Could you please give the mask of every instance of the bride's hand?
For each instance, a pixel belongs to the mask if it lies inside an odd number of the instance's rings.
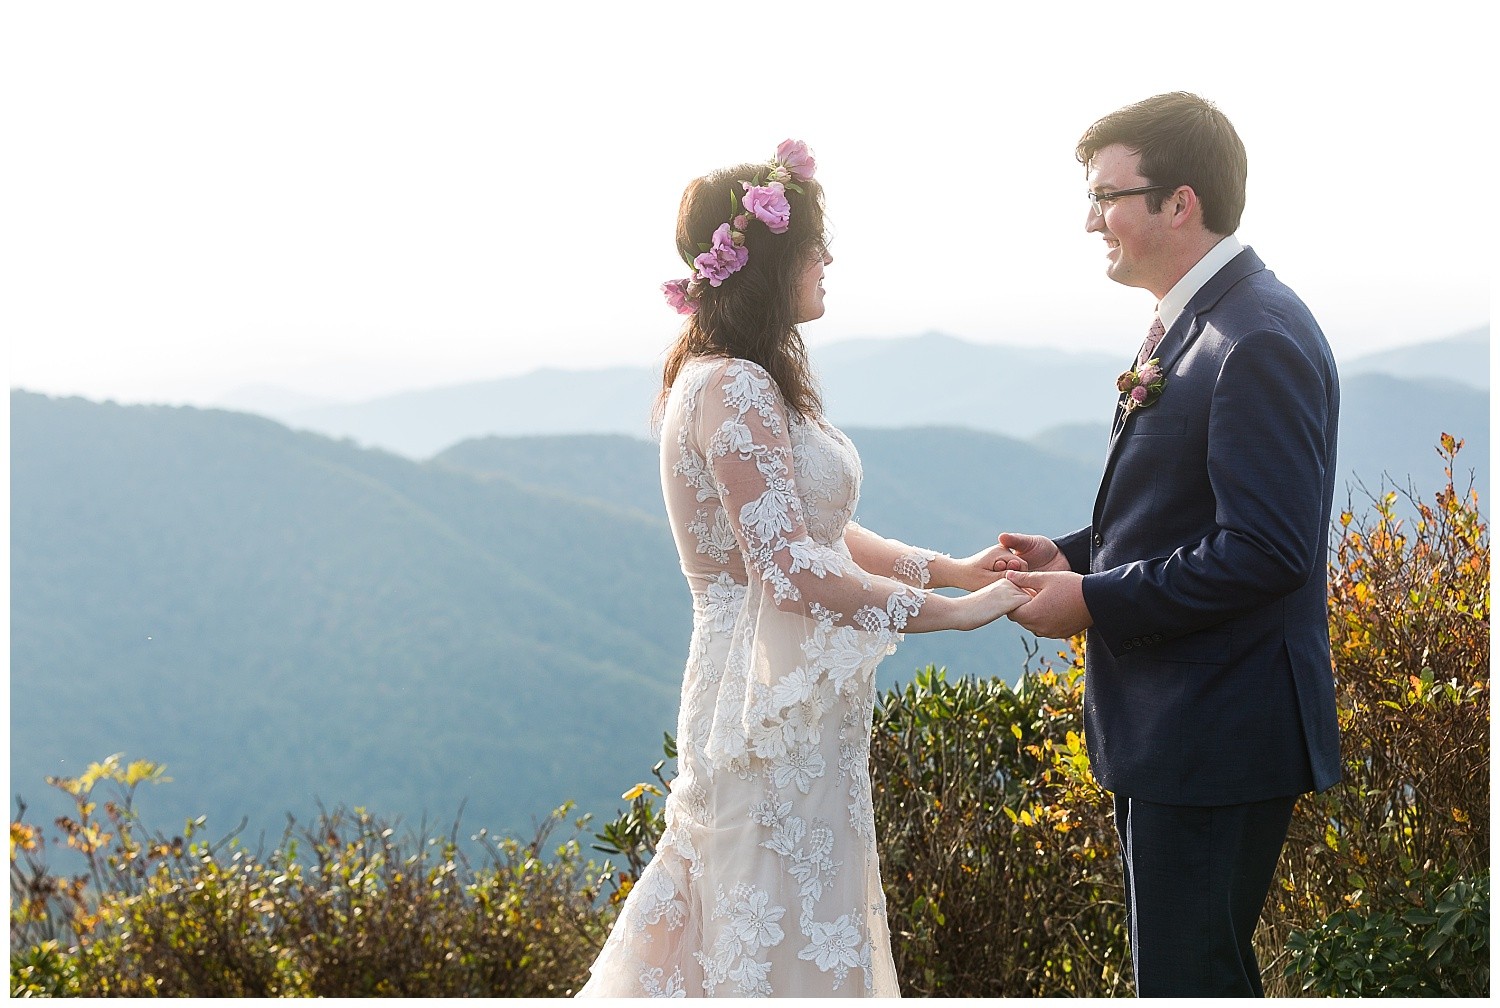
[[[1006,569],[1025,571],[1030,569],[1023,559],[1010,549],[998,543],[967,558],[955,558],[951,560],[947,586],[974,591],[1004,579]]]
[[[1032,598],[1033,593],[1007,580],[999,580],[958,599],[962,607],[965,618],[959,628],[967,630],[984,626],[1010,613]]]

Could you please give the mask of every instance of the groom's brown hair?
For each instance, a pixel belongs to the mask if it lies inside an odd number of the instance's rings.
[[[1210,102],[1188,92],[1174,92],[1154,96],[1123,108],[1098,120],[1085,131],[1076,148],[1077,159],[1086,167],[1100,150],[1118,144],[1140,155],[1139,171],[1152,185],[1192,187],[1202,205],[1205,227],[1216,234],[1229,235],[1237,229],[1245,203],[1247,168],[1246,150],[1229,119]],[[1148,206],[1156,213],[1169,194],[1162,193]]]

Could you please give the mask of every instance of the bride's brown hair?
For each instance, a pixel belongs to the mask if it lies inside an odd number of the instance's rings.
[[[744,358],[762,366],[776,383],[788,408],[803,419],[820,415],[822,404],[795,317],[798,279],[814,257],[823,253],[826,238],[822,188],[812,179],[796,183],[804,192],[785,191],[791,209],[787,232],[775,235],[757,221],[744,230],[748,262],[716,287],[704,285],[696,307],[666,355],[659,409],[683,365],[695,355]],[[742,193],[740,182],[766,170],[764,163],[733,166],[693,180],[682,194],[675,239],[680,254],[688,264],[712,242],[714,231],[737,211],[731,196]]]

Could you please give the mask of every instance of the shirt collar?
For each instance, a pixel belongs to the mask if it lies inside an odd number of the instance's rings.
[[[1160,301],[1157,310],[1164,327],[1169,331],[1185,307],[1202,286],[1242,251],[1244,247],[1234,234],[1225,237],[1206,253],[1204,257],[1183,276]]]

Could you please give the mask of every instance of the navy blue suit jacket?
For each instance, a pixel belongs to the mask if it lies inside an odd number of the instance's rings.
[[[1157,348],[1167,380],[1161,397],[1151,406],[1117,414],[1091,526],[1056,540],[1074,571],[1084,572],[1083,593],[1093,619],[1086,646],[1085,735],[1095,777],[1118,795],[1177,806],[1238,804],[1326,789],[1340,778],[1339,744],[1328,633],[1327,590],[1328,536],[1333,503],[1339,387],[1330,347],[1307,307],[1247,247],[1198,290]]]

